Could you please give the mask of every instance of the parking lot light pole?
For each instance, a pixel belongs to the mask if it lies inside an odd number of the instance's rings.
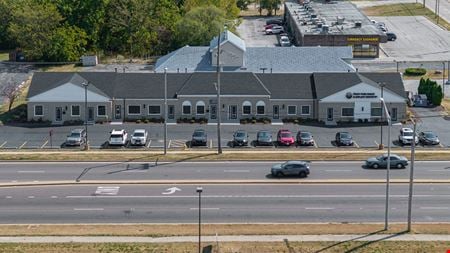
[[[442,62],[443,66],[442,77],[442,88],[443,98],[445,98],[445,62]]]
[[[85,118],[84,122],[85,128],[85,137],[86,135],[85,144],[85,150],[87,150],[89,149],[88,136],[88,128],[87,126],[88,122],[88,117],[87,113],[88,109],[87,96],[87,88],[89,84],[89,82],[83,82],[82,85],[84,86],[85,90],[85,106],[84,110]]]
[[[198,201],[198,253],[201,253],[201,194],[203,190],[203,188],[201,187],[197,187],[196,192],[197,192],[199,196]]]
[[[168,113],[167,112],[168,108],[167,103],[167,68],[164,68],[164,155],[168,154],[167,153],[167,118]]]
[[[413,124],[413,137],[411,145],[411,153],[410,174],[409,185],[408,206],[408,210],[407,231],[411,231],[412,210],[412,199],[413,191],[414,175],[414,171],[415,151],[416,129],[416,121],[413,119],[411,119]]]
[[[220,81],[220,74],[221,70],[220,63],[220,55],[221,31],[219,31],[219,33],[217,41],[217,73],[216,71],[217,79],[217,127],[218,152],[218,154],[222,154],[221,137],[221,109],[220,94],[221,90]]]
[[[387,158],[386,179],[386,190],[385,211],[385,221],[384,230],[388,230],[389,224],[389,203],[390,183],[390,162],[391,136],[391,117],[385,102],[383,98],[380,98],[381,101],[385,110],[385,114],[388,122],[388,153]]]
[[[383,102],[379,102],[381,103],[381,107],[380,124],[380,141],[379,148],[380,150],[384,148],[383,141]],[[384,88],[386,85],[386,83],[382,82],[381,82],[377,84],[379,84],[381,90],[381,94],[380,98],[383,99],[384,97]]]

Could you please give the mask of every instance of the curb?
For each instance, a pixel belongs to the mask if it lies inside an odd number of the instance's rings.
[[[352,180],[310,180],[306,181],[298,180],[282,180],[277,179],[273,180],[132,180],[128,181],[120,180],[84,180],[80,182],[70,181],[53,181],[31,182],[0,183],[0,188],[13,187],[51,186],[86,185],[112,185],[110,184],[119,185],[233,185],[252,184],[256,185],[277,184],[283,185],[284,184],[302,184],[306,185],[329,184],[383,184],[387,182],[383,179],[377,180],[362,179]],[[450,184],[450,179],[418,179],[413,181],[416,184]],[[391,179],[390,184],[408,184],[410,180],[404,179]]]

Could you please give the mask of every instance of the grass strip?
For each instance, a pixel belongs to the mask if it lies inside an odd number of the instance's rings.
[[[197,224],[114,224],[110,225],[106,224],[49,224],[37,225],[0,225],[0,236],[144,236],[155,237],[178,236],[193,236],[198,235],[198,228]],[[406,228],[406,224],[391,224],[389,230],[383,231],[384,224],[379,223],[342,223],[302,224],[206,224],[202,225],[202,235],[245,235],[312,235],[335,234],[368,234],[372,233],[385,234],[394,234],[403,232]],[[450,223],[435,223],[429,224],[421,223],[412,225],[412,233],[421,234],[450,234]]]
[[[410,252],[446,252],[450,247],[450,242],[444,242],[390,241],[378,241],[372,242],[358,241],[336,242],[295,242],[286,241],[282,242],[234,242],[202,243],[203,252],[240,253],[286,253],[295,252],[310,253],[314,252],[331,253],[354,252],[366,253],[381,252],[399,253]],[[52,253],[53,252],[63,253],[80,252],[132,252],[136,253],[143,252],[164,252],[171,253],[184,252],[197,252],[199,246],[195,243],[171,243],[159,244],[137,243],[59,243],[37,244],[24,243],[20,244],[11,244],[0,244],[0,252]]]
[[[219,155],[212,151],[204,151],[170,152],[164,156],[162,152],[136,151],[132,152],[124,151],[59,151],[37,152],[24,151],[22,152],[0,152],[0,160],[7,161],[109,161],[113,162],[136,161],[168,161],[172,162],[193,161],[262,161],[285,160],[308,160],[312,161],[349,160],[362,160],[387,152],[387,149],[383,150],[369,149],[344,149],[338,150],[304,151],[300,150],[294,151],[254,151],[250,152],[242,151],[226,151]],[[434,150],[416,150],[416,160],[450,160],[450,151],[436,149]],[[392,149],[392,153],[403,155],[409,158],[410,154],[410,150],[404,149],[400,150],[396,149]]]
[[[417,3],[402,3],[398,4],[394,4],[375,6],[363,8],[363,12],[368,16],[423,16],[427,18],[434,23],[439,25],[447,30],[450,30],[450,24],[441,18],[439,18],[439,24],[438,22],[438,18],[435,17],[435,13],[421,4]]]

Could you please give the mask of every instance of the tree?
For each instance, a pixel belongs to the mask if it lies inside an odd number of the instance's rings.
[[[13,43],[10,40],[8,33],[8,27],[11,20],[11,13],[13,5],[13,2],[10,0],[0,0],[0,48],[8,48],[12,47]]]
[[[435,84],[432,89],[431,93],[432,95],[431,99],[431,103],[436,106],[442,105],[441,104],[443,97],[443,93],[441,85],[440,87],[435,81]]]
[[[194,8],[190,11],[177,23],[176,30],[178,45],[181,46],[187,45],[198,46],[202,45],[203,46],[208,45],[210,40],[215,36],[217,36],[226,22],[226,15],[224,11],[214,6],[202,6]]]
[[[276,11],[279,10],[279,6],[281,5],[281,0],[260,0],[260,8],[262,9],[266,9],[267,11],[267,16],[272,16],[272,12],[274,11],[276,16]]]
[[[236,4],[239,9],[242,10],[248,10],[248,5],[252,3],[252,1],[250,0],[237,0]]]
[[[0,92],[0,96],[2,96],[6,98],[8,102],[8,112],[11,110],[12,106],[15,101],[20,95],[21,94],[20,89],[21,85],[17,83],[12,81],[7,81],[7,82],[2,88]]]
[[[176,27],[177,22],[181,19],[180,11],[176,3],[171,0],[160,0],[155,2],[155,4],[152,8],[151,14],[152,18],[156,21],[156,28],[157,38],[156,43],[154,46],[154,53],[159,54],[165,54],[169,52],[175,45],[173,42],[175,37]]]
[[[87,37],[85,31],[75,26],[66,25],[57,29],[52,37],[51,41],[51,45],[47,53],[46,58],[51,59],[54,61],[78,61],[81,55],[85,52],[85,48],[87,44]]]
[[[238,16],[240,11],[237,5],[236,0],[185,0],[184,3],[184,10],[186,13],[197,7],[215,6],[216,7],[225,12],[225,15],[227,19],[232,20],[236,19]]]

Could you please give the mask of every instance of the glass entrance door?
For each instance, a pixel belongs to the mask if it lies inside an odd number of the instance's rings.
[[[273,105],[273,119],[279,119],[279,105]]]
[[[174,114],[175,110],[174,105],[168,105],[168,119],[174,119]]]
[[[217,105],[210,105],[210,119],[217,119]]]
[[[121,109],[121,105],[115,105],[115,119],[121,119],[121,114],[122,110]]]
[[[237,119],[237,105],[230,105],[229,108],[229,119]]]
[[[94,120],[94,107],[88,107],[88,122],[93,122]]]
[[[333,121],[334,117],[333,112],[333,108],[327,108],[327,121]]]
[[[56,107],[55,110],[55,121],[60,122],[62,121],[62,107]]]

